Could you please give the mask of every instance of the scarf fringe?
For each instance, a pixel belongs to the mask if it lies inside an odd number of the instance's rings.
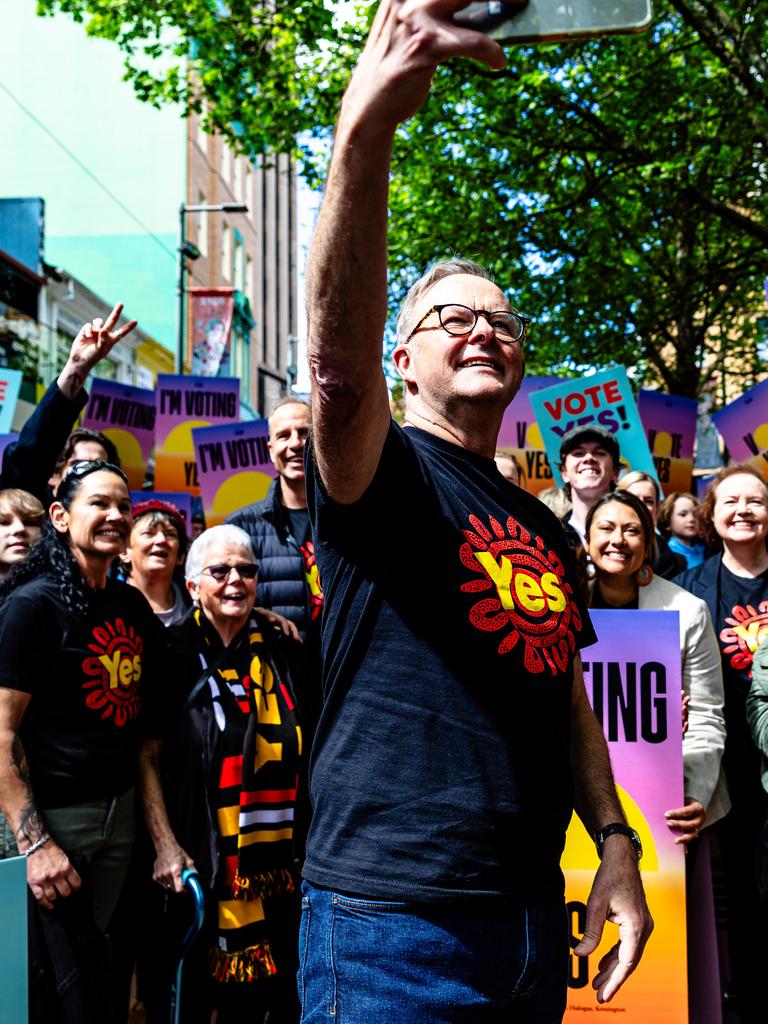
[[[218,948],[213,948],[210,953],[209,963],[210,971],[214,979],[220,983],[232,982],[251,983],[262,977],[269,977],[275,975],[277,971],[269,942],[263,941],[255,945],[239,951],[228,953]]]
[[[282,868],[251,875],[243,875],[237,874],[232,885],[232,892],[235,899],[249,901],[295,892],[294,881],[289,870]]]

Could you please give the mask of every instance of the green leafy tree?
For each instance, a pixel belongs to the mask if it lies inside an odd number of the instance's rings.
[[[768,23],[761,0],[660,0],[652,29],[641,36],[509,49],[509,68],[496,75],[463,61],[439,68],[429,101],[398,135],[393,163],[390,233],[393,301],[429,261],[458,251],[486,263],[519,306],[533,315],[529,368],[570,372],[615,360],[636,368],[638,381],[656,381],[675,394],[696,395],[724,365],[749,385],[759,371],[757,351],[763,280],[768,274],[768,199],[766,190],[768,131]],[[170,99],[205,113],[207,123],[248,154],[295,147],[295,138],[328,136],[342,92],[374,9],[367,3],[344,22],[315,0],[259,5],[212,0],[38,0],[41,12],[65,11],[84,21],[89,32],[115,40],[125,52],[127,72],[141,97],[156,104]],[[311,179],[320,180],[325,151],[309,145],[302,149],[303,166]],[[159,57],[164,71],[152,70]]]

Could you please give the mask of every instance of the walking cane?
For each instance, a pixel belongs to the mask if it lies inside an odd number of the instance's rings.
[[[181,1020],[180,1011],[183,967],[185,957],[194,941],[200,933],[203,927],[205,912],[205,903],[203,890],[197,872],[187,868],[182,875],[182,886],[190,890],[194,901],[194,918],[182,941],[178,961],[175,979],[172,984],[170,1005],[171,1009],[171,1024],[180,1024]]]

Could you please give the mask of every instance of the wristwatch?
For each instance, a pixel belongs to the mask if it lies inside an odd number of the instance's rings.
[[[639,835],[634,829],[627,825],[622,823],[612,823],[603,827],[594,837],[599,859],[602,859],[605,840],[611,835],[618,834],[626,836],[631,842],[637,855],[639,861],[642,857],[643,851]]]

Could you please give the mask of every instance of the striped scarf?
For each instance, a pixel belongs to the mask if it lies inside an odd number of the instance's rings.
[[[253,618],[208,680],[217,729],[221,756],[214,768],[215,789],[211,789],[217,817],[220,869],[214,888],[218,906],[218,942],[210,957],[211,972],[218,981],[251,982],[278,972],[270,943],[270,911],[279,897],[295,891],[292,873],[294,814],[302,739],[291,694],[271,663],[258,622]],[[203,634],[204,664],[213,660],[211,649],[218,637],[198,608],[194,617]]]

